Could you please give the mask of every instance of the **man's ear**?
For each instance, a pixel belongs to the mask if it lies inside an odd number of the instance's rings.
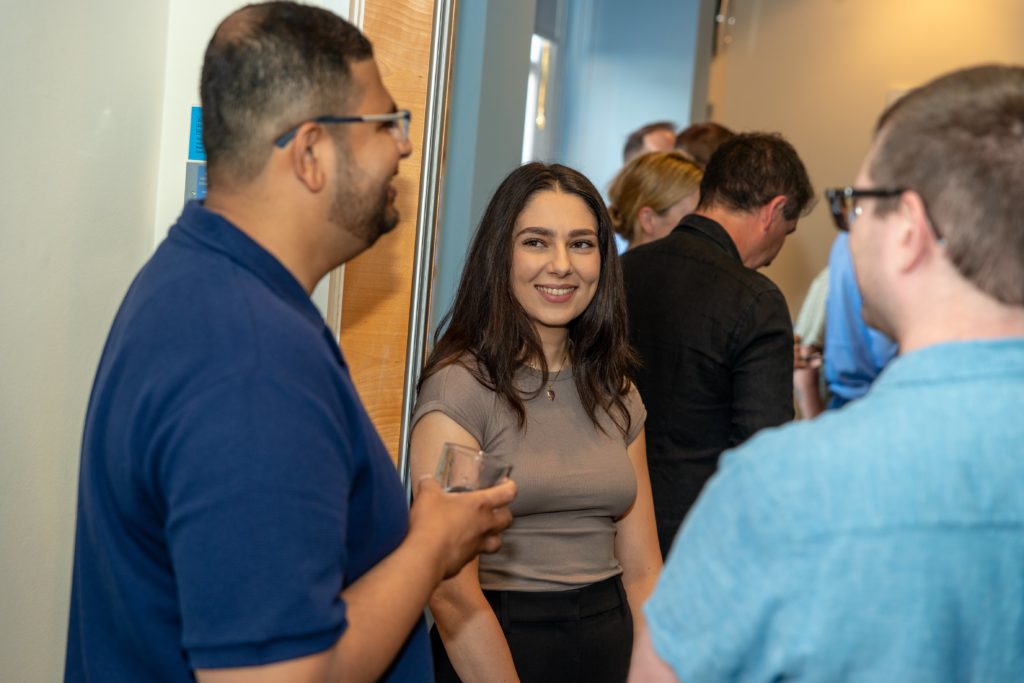
[[[915,191],[907,190],[899,198],[898,223],[894,228],[897,234],[898,249],[896,263],[897,267],[902,271],[910,270],[930,254],[938,245],[922,199]]]
[[[637,224],[646,235],[651,236],[654,234],[654,227],[653,223],[656,213],[650,206],[644,206],[639,209],[637,216]]]
[[[306,186],[311,193],[318,193],[325,187],[327,179],[327,171],[334,162],[333,141],[322,126],[312,122],[306,122],[299,127],[289,149],[289,157],[292,171],[299,182]]]
[[[761,208],[758,212],[758,226],[761,232],[767,232],[777,219],[781,219],[787,200],[786,195],[777,195],[764,205]]]

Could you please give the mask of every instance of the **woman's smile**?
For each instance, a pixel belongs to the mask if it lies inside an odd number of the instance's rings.
[[[535,287],[545,300],[552,303],[564,303],[569,301],[577,288],[574,286],[555,286],[535,285]]]

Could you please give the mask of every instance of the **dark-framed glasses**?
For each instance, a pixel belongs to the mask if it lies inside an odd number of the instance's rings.
[[[303,123],[310,122],[325,124],[344,124],[353,123],[384,122],[397,142],[404,144],[408,141],[411,118],[411,111],[403,109],[395,112],[380,114],[373,114],[353,116],[320,116],[300,122],[277,138],[273,143],[280,148],[284,148],[294,137],[298,129]]]
[[[862,212],[862,208],[857,203],[857,198],[890,198],[899,196],[906,190],[902,188],[855,188],[847,185],[846,187],[826,189],[825,196],[828,201],[835,227],[842,231],[848,231],[855,220]]]
[[[858,198],[890,198],[897,197],[910,190],[906,188],[856,188],[848,186],[841,188],[832,188],[825,191],[835,226],[842,231],[848,231],[854,220],[861,214],[862,209],[857,203]],[[929,225],[937,241],[941,244],[946,243],[938,226],[932,217],[924,198],[915,193],[919,198]]]

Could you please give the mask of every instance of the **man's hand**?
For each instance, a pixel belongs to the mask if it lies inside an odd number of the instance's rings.
[[[430,477],[423,477],[417,484],[414,503],[410,511],[410,538],[415,534],[426,542],[439,545],[445,579],[452,577],[468,562],[481,553],[493,553],[501,547],[500,533],[512,523],[512,515],[508,508],[517,493],[515,483],[509,480],[490,488],[471,492],[447,493]]]
[[[655,650],[647,626],[641,626],[640,630],[635,636],[629,672],[628,683],[679,683],[677,676],[667,663],[661,659]]]
[[[803,344],[800,335],[794,335],[794,371],[812,369],[816,370],[822,366],[823,358],[822,350],[815,346]]]
[[[824,403],[819,391],[819,371],[823,364],[822,350],[814,346],[803,344],[799,335],[794,335],[794,395],[801,417],[805,419],[812,419],[824,410]]]

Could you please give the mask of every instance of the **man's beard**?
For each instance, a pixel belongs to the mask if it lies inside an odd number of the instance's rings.
[[[389,178],[377,186],[371,185],[369,191],[361,193],[358,181],[366,177],[362,172],[354,168],[351,158],[339,143],[338,148],[338,174],[339,180],[330,209],[329,219],[334,225],[371,245],[381,236],[394,229],[399,221],[399,213],[389,202]]]

